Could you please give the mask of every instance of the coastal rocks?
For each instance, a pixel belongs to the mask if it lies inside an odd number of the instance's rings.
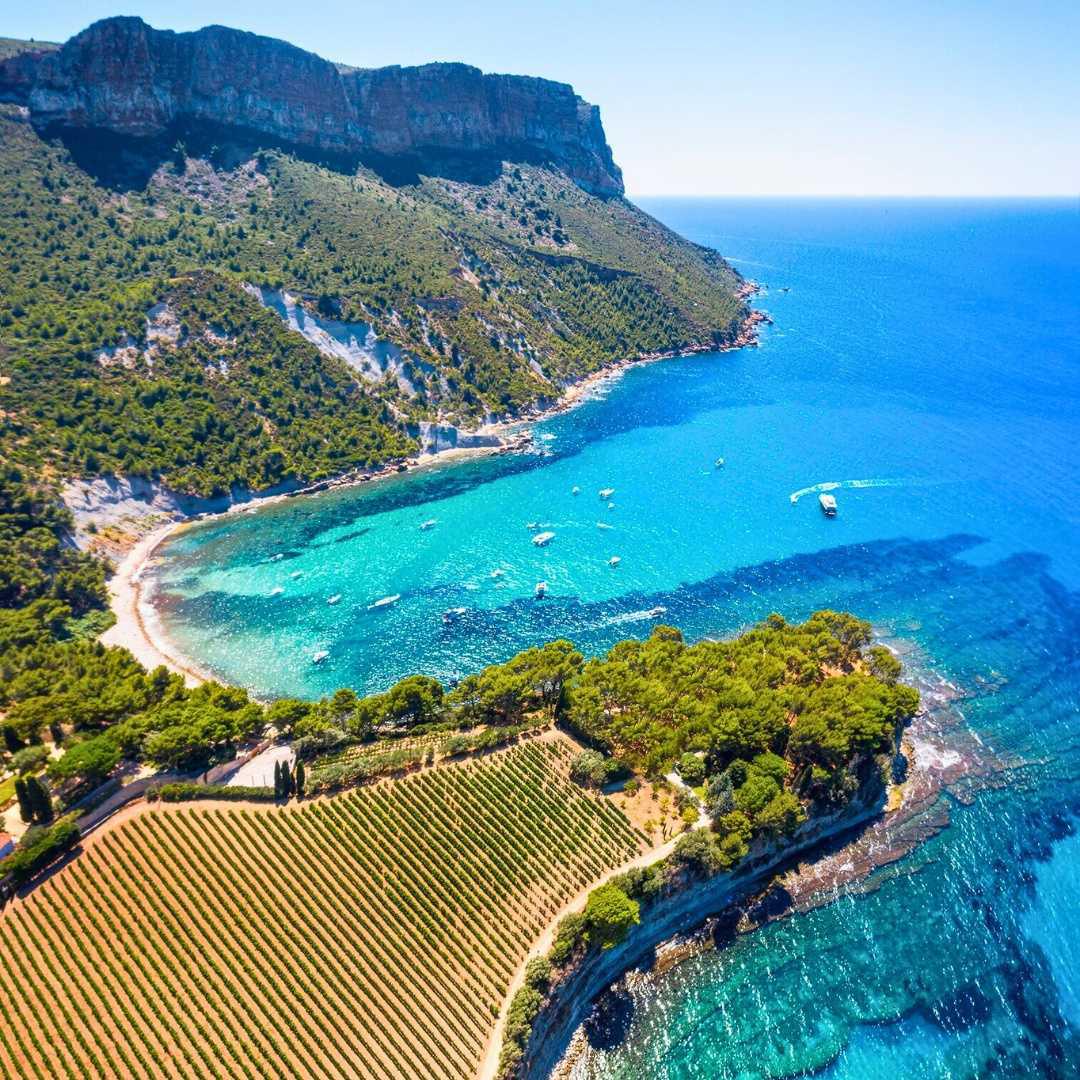
[[[171,146],[170,139],[201,127],[365,162],[407,181],[420,171],[476,180],[498,175],[503,160],[551,164],[594,195],[619,196],[623,191],[621,174],[608,147],[597,107],[580,99],[568,85],[536,78],[486,74],[468,65],[448,63],[360,70],[344,68],[281,41],[215,25],[188,34],[155,30],[137,17],[117,17],[98,21],[58,49],[23,53],[0,62],[0,100],[27,106],[38,128],[99,132]]]
[[[408,434],[417,440],[422,454],[431,455],[458,449],[500,448],[504,445],[504,440],[497,434],[474,432],[462,432],[454,425],[424,421],[408,428]]]
[[[755,893],[780,868],[823,843],[854,830],[880,814],[885,792],[879,769],[870,769],[855,797],[835,814],[811,817],[789,843],[778,849],[763,848],[753,852],[734,872],[718,874],[702,881],[692,881],[642,908],[640,924],[632,928],[621,944],[600,952],[591,952],[555,982],[537,1017],[519,1071],[519,1080],[544,1080],[552,1074],[599,995],[627,973],[639,968],[652,969],[660,944],[695,931],[709,915],[721,912]]]

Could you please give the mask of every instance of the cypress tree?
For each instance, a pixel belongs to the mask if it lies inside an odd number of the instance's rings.
[[[276,760],[274,768],[274,784],[275,800],[280,800],[283,796],[283,788],[281,772],[281,762]]]
[[[27,797],[33,819],[44,822],[50,821],[53,815],[50,795],[48,789],[42,781],[36,776],[29,776],[25,782]]]
[[[15,779],[15,790],[18,801],[20,816],[23,822],[29,824],[33,818],[33,807],[27,787],[27,783],[21,776]]]
[[[282,772],[284,792],[286,798],[291,797],[294,792],[294,786],[292,774],[288,764],[289,763],[282,761]]]
[[[295,770],[295,787],[298,798],[304,796],[306,778],[304,765],[302,761],[298,759]]]

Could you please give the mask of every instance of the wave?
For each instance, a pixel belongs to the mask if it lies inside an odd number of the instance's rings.
[[[823,493],[841,489],[853,489],[876,488],[919,485],[926,482],[915,479],[889,478],[874,478],[833,481],[826,481],[797,490],[790,495],[790,501],[794,505],[804,496]]]

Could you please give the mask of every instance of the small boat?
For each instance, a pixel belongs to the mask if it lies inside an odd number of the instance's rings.
[[[663,606],[657,606],[650,609],[647,613],[649,617],[654,618],[658,617],[666,613],[667,609]]]
[[[270,561],[276,562],[282,560],[284,557],[284,553],[278,553],[273,555]]]
[[[312,662],[316,664],[321,663],[327,659],[329,655],[329,650],[321,650],[313,654]]]
[[[447,610],[443,613],[442,618],[443,623],[448,624],[455,621],[466,613],[468,609],[465,607],[456,607]]]
[[[369,609],[374,609],[383,608],[394,604],[401,599],[401,594],[394,594],[382,598],[369,605]]]
[[[544,598],[546,594],[548,586],[546,581],[539,581],[535,587],[535,596],[539,599]]]
[[[432,529],[437,523],[437,519],[430,519],[423,522],[419,527],[422,531],[426,531]]]
[[[329,605],[336,605],[342,599],[341,594],[335,594],[328,598],[327,603]]]
[[[824,514],[828,517],[834,517],[837,513],[837,503],[835,497],[830,494],[824,493],[819,495],[819,504]]]
[[[725,459],[722,457],[718,457],[714,463],[716,468],[723,468],[725,464]]]
[[[503,568],[498,568],[491,570],[490,577],[494,579],[500,578],[504,576],[506,572]]]
[[[608,502],[607,507],[610,511],[610,509],[614,509],[616,505],[614,502]]]
[[[540,547],[545,546],[557,535],[553,532],[547,531],[536,534],[533,538],[532,541],[534,545]]]
[[[289,575],[291,579],[296,579],[302,576],[303,571],[295,571]]]
[[[278,586],[271,590],[269,596],[275,596],[283,594],[285,590],[282,586]]]
[[[572,495],[576,495],[580,494],[580,487],[575,485],[572,489]]]
[[[611,529],[614,527],[610,524],[605,522],[598,521],[595,526],[600,529]]]
[[[609,499],[615,492],[615,488],[603,488],[598,493],[600,498],[605,499]]]
[[[614,567],[618,566],[622,559],[618,556],[612,556],[608,561],[609,566]]]

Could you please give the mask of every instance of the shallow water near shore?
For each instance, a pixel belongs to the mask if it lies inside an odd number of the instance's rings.
[[[591,654],[664,620],[692,636],[729,633],[775,610],[797,619],[822,605],[849,609],[919,646],[927,661],[962,689],[965,721],[1009,769],[969,805],[953,804],[950,827],[849,897],[767,927],[674,969],[635,997],[628,1024],[592,1032],[598,1047],[575,1066],[580,1075],[623,1077],[885,1076],[1077,1076],[1077,934],[1075,814],[1080,803],[1080,355],[1080,223],[1075,202],[664,200],[645,207],[692,239],[714,246],[768,289],[756,302],[775,318],[758,348],[634,368],[580,408],[537,426],[534,454],[490,458],[281,504],[192,527],[169,542],[151,581],[154,604],[172,641],[200,664],[261,694],[317,696],[343,685],[374,691],[415,670],[451,679],[534,643],[565,635]],[[823,516],[809,487],[837,482],[838,517]],[[530,542],[538,530],[556,533],[547,547]],[[538,580],[547,581],[548,599],[533,598]]]

